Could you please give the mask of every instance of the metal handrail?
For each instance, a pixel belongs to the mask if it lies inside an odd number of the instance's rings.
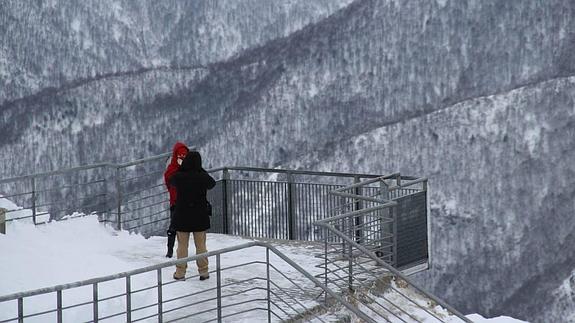
[[[353,223],[352,219],[363,214],[373,213],[375,211],[396,206],[396,202],[363,197],[357,194],[346,193],[344,197],[352,198],[356,200],[366,200],[373,202],[380,203],[380,205],[353,211],[338,215],[314,222],[315,225],[324,229],[340,238],[345,243],[336,252],[348,250],[348,254],[350,266],[353,258],[359,256],[352,253],[354,249],[359,251],[363,257],[367,257],[381,267],[407,283],[424,296],[440,305],[459,318],[466,322],[472,322],[454,308],[433,294],[424,290],[413,282],[405,275],[383,260],[374,253],[363,246],[351,237],[334,227],[331,223],[341,220],[350,219],[349,223]],[[328,235],[324,236],[326,249],[324,253],[325,263],[319,266],[325,269],[324,278],[327,287],[330,283],[338,286],[335,281],[328,279],[328,272],[332,274],[338,271],[345,273],[345,269],[338,265],[333,261],[329,262],[327,256],[328,252],[327,248],[330,243],[328,241]],[[385,179],[393,177],[392,174],[378,178],[368,180],[331,191],[330,194],[342,196],[342,192],[347,190],[354,189]],[[428,178],[418,178],[409,182],[394,186],[393,189],[399,189],[419,183],[426,183]],[[345,282],[346,278],[336,274],[337,280]],[[350,225],[348,229],[354,233],[357,225]],[[328,268],[328,262],[337,268],[335,271]],[[370,271],[363,266],[363,269],[367,272]],[[334,243],[330,244],[340,245],[340,242]],[[348,270],[351,276],[351,266]],[[394,306],[393,302],[389,302]],[[402,294],[401,296],[408,297]]]
[[[55,175],[69,173],[69,172],[86,170],[109,167],[110,168],[125,168],[160,159],[170,157],[172,153],[166,153],[125,163],[118,164],[110,163],[101,163],[74,167],[51,171],[31,174],[3,179],[0,179],[0,184],[33,178],[50,176]],[[208,172],[213,173],[223,171],[247,171],[284,174],[322,176],[344,177],[351,178],[357,177],[362,178],[380,178],[381,175],[358,173],[348,173],[299,170],[293,170],[270,168],[235,166],[224,166],[205,170]],[[402,175],[402,179],[408,180],[415,179],[415,177]]]
[[[254,241],[243,244],[229,247],[218,250],[166,262],[111,275],[104,276],[71,283],[58,285],[50,287],[0,296],[0,303],[3,302],[17,300],[22,304],[23,299],[39,295],[54,293],[61,295],[61,291],[84,286],[94,286],[106,282],[124,278],[129,280],[131,277],[139,274],[157,271],[172,266],[197,260],[199,258],[204,258],[218,256],[218,266],[216,271],[220,272],[219,260],[219,256],[225,253],[253,247],[263,247],[272,252],[302,275],[308,279],[317,287],[341,304],[350,312],[367,322],[374,322],[372,319],[346,301],[339,295],[325,286],[316,278],[292,260],[270,244],[259,241]],[[126,296],[138,292],[136,290],[112,296],[114,298]],[[60,302],[56,309],[48,311],[47,313],[58,312],[60,314],[63,308]],[[96,299],[81,305],[94,304],[95,301],[101,301],[101,299]],[[266,259],[268,266],[274,266],[269,263],[269,254],[267,254]],[[22,318],[23,312],[19,311],[19,315],[16,319]],[[112,316],[122,315],[124,312],[112,314]],[[293,284],[298,284],[292,280],[286,277]],[[156,314],[160,316],[168,311]],[[33,315],[37,316],[42,314],[34,313]],[[269,273],[267,279],[270,280]],[[160,280],[157,284],[161,284]],[[129,309],[133,311],[137,309]]]
[[[352,178],[356,177],[363,178],[378,178],[382,176],[380,175],[357,173],[326,172],[320,171],[291,170],[286,169],[268,168],[251,167],[237,166],[227,166],[225,167],[220,167],[206,170],[210,173],[224,171],[249,171],[258,172],[273,173],[284,174],[301,175],[322,176],[326,176],[343,177]],[[414,177],[406,177],[404,179],[408,180]]]
[[[420,287],[400,271],[379,258],[375,253],[367,249],[351,239],[345,234],[326,223],[319,223],[318,221],[317,225],[323,227],[336,235],[358,250],[362,252],[364,256],[368,257],[379,265],[406,282],[426,297],[432,300],[465,321],[472,323],[470,320],[454,308],[436,296],[431,293],[426,291]]]
[[[149,157],[136,160],[125,163],[114,165],[112,166],[119,168],[124,168],[128,167],[133,166],[151,161],[153,161],[164,158],[170,157],[172,154],[170,151],[169,153],[165,153]],[[194,150],[196,148],[191,147],[190,150]]]
[[[109,167],[117,167],[117,165],[109,163],[98,163],[100,164],[95,164],[75,167],[57,170],[39,173],[37,173],[20,176],[4,179],[0,179],[0,184],[29,179],[32,178],[45,177],[54,175],[63,174],[75,171],[79,171],[93,169]]]

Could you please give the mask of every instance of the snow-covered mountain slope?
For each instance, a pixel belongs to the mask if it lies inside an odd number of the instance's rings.
[[[91,86],[52,92],[30,101],[20,101],[2,106],[2,138],[1,147],[10,155],[37,142],[56,160],[63,160],[62,167],[101,161],[104,147],[141,145],[136,149],[106,151],[106,160],[130,159],[166,151],[176,137],[204,147],[214,165],[230,164],[277,165],[309,150],[326,149],[340,140],[376,127],[429,112],[468,98],[499,92],[541,80],[554,78],[569,72],[575,54],[570,49],[575,23],[569,18],[575,9],[573,4],[557,0],[540,3],[517,2],[512,7],[508,1],[494,0],[478,3],[410,0],[401,2],[360,0],[324,20],[287,37],[248,51],[226,62],[211,65],[200,83],[168,85],[166,91],[157,95],[153,87],[144,97],[124,92],[120,108],[109,95],[93,91]],[[31,118],[41,119],[47,129],[60,122],[56,116],[66,111],[70,119],[87,107],[109,114],[112,109],[116,117],[107,119],[106,126],[83,133],[70,125],[39,137]],[[23,163],[7,163],[1,166],[0,174],[24,174],[31,165],[29,160]],[[127,87],[144,88],[139,78],[120,76],[119,81]],[[106,140],[103,129],[116,128],[114,140]],[[68,142],[77,149],[59,153],[55,150]],[[114,91],[115,84],[103,84],[110,92]],[[82,99],[86,104],[65,103]],[[101,145],[101,149],[92,149],[93,144]],[[18,111],[30,109],[24,116]],[[35,163],[40,171],[47,168]]]
[[[101,79],[87,72],[62,74],[79,78],[79,85],[47,89],[38,96],[0,106],[0,177],[103,161],[125,161],[168,151],[176,138],[201,148],[208,166],[234,165],[273,166],[289,163],[339,171],[358,170],[364,165],[375,172],[398,171],[432,177],[435,228],[454,228],[436,235],[436,266],[432,272],[434,291],[462,308],[482,313],[509,313],[508,308],[516,309],[518,318],[537,319],[534,305],[524,309],[519,304],[530,304],[531,299],[520,300],[523,285],[526,289],[550,276],[557,287],[574,268],[562,248],[570,240],[569,229],[573,227],[572,196],[568,186],[573,171],[567,166],[572,154],[573,130],[571,78],[575,71],[575,2],[560,0],[541,1],[499,0],[472,1],[358,0],[327,18],[282,38],[245,51],[202,70],[181,69],[186,62],[162,70],[144,71],[131,69],[155,65],[116,63],[123,68],[97,68],[105,73],[119,73]],[[458,102],[466,106],[476,98],[498,94],[504,97],[511,94],[518,111],[514,114],[479,118],[490,110],[487,104],[478,104],[470,121],[457,121],[453,105]],[[353,139],[406,123],[410,128],[385,135],[402,144],[381,152],[385,137],[373,148],[376,153],[351,151]],[[477,295],[469,288],[463,288],[464,277],[481,277],[486,262],[502,284],[513,285],[498,297],[476,297],[498,292],[499,283],[478,284]],[[21,45],[10,45],[25,61],[36,62],[42,51],[41,42],[21,36]],[[128,37],[125,48],[122,42],[115,43],[106,64],[129,61],[139,62]],[[99,65],[78,53],[75,67]],[[514,264],[529,264],[538,261],[534,269],[519,270]],[[470,214],[479,214],[484,222],[474,226]],[[478,133],[489,130],[498,136],[483,139]],[[477,120],[486,120],[501,127],[489,129]],[[11,71],[22,64],[14,63],[0,70]],[[553,288],[543,288],[541,300]],[[417,159],[426,152],[432,160]],[[451,174],[438,181],[435,174]],[[553,119],[552,126],[538,121]],[[490,163],[494,155],[503,162]],[[513,128],[506,136],[498,131]],[[396,132],[403,133],[407,138],[394,137]],[[445,119],[428,119],[438,114]],[[545,157],[530,158],[535,152]],[[21,82],[23,89],[34,88]],[[85,82],[85,75],[96,78]],[[39,68],[34,75],[44,75]],[[445,138],[454,139],[440,145]]]
[[[431,213],[432,251],[432,269],[419,277],[431,290],[465,312],[474,309],[490,316],[507,314],[534,322],[565,322],[574,315],[572,272],[575,266],[575,173],[575,77],[554,80],[519,88],[506,93],[465,101],[436,112],[376,129],[343,141],[328,151],[324,150],[293,161],[287,166],[324,170],[390,173],[398,170],[405,174],[423,174],[429,177]]]
[[[128,2],[115,0],[67,2],[57,1],[30,1],[6,0],[0,2],[0,85],[0,103],[32,95],[49,87],[58,88],[79,79],[93,78],[97,76],[160,66],[189,66],[209,63],[225,59],[247,48],[262,44],[272,39],[285,36],[309,23],[315,22],[346,5],[353,0],[311,0],[269,1],[265,0],[165,1],[147,1]]]

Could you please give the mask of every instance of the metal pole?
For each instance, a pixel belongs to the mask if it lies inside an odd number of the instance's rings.
[[[398,254],[397,233],[397,229],[398,225],[397,220],[398,222],[397,213],[397,207],[392,207],[389,209],[391,213],[392,211],[393,219],[392,225],[393,235],[393,256],[392,265],[396,268],[397,268],[398,262]]]
[[[31,188],[32,190],[31,195],[32,193],[31,199],[31,203],[33,223],[36,225],[37,224],[36,213],[36,200],[35,183],[35,179],[33,176],[31,179]]]
[[[228,215],[228,183],[230,179],[229,170],[226,168],[223,169],[222,188],[222,213],[223,229],[223,233],[225,234],[229,234]]]
[[[98,309],[98,287],[97,283],[94,283],[93,286],[93,319],[94,323],[97,323],[99,318]]]
[[[57,293],[57,322],[60,323],[63,321],[62,310],[62,290],[59,290],[55,293]]]
[[[352,252],[353,252],[351,243],[348,243],[348,270],[349,274],[348,279],[348,288],[350,292],[353,292],[353,256]],[[352,240],[353,238],[353,218],[349,217],[349,226],[348,235]]]
[[[384,255],[389,254],[393,251],[386,247],[382,247],[387,243],[394,243],[391,241],[387,238],[383,239],[384,236],[388,236],[392,234],[393,230],[392,228],[393,224],[386,223],[383,219],[389,215],[390,215],[391,209],[387,208],[378,211],[380,222],[380,232],[382,244],[379,251],[378,256],[384,260],[384,261],[388,261]],[[382,180],[380,183],[380,189],[381,199],[386,200],[390,200],[388,185]]]
[[[268,323],[271,323],[271,294],[270,273],[270,265],[269,248],[266,248],[266,267],[267,295],[268,316]]]
[[[24,321],[23,304],[23,298],[21,297],[19,298],[18,299],[18,321],[19,323],[23,323]]]
[[[0,234],[6,234],[6,214],[7,210],[3,208],[0,208]]]
[[[428,189],[428,180],[425,180],[422,184],[422,188],[425,193],[426,214],[427,236],[427,258],[428,270],[432,268],[433,267],[431,253],[432,255],[432,243],[433,239],[432,234],[430,216],[431,214],[430,209],[430,205]]]
[[[290,172],[287,173],[288,189],[288,236],[289,240],[295,240],[294,223],[294,191],[293,174]]]
[[[122,229],[121,216],[121,191],[120,172],[120,168],[116,168],[115,176],[117,200],[117,229],[120,230]]]
[[[355,241],[359,244],[363,243],[362,242],[363,233],[361,227],[360,227],[363,223],[363,215],[359,215],[353,218],[355,218],[355,226],[360,229],[355,230]],[[361,201],[357,198],[354,204],[354,210],[360,210],[361,208]],[[354,194],[360,196],[362,194],[360,185],[354,188]],[[358,183],[360,182],[360,178],[356,176],[355,178],[354,176],[354,184]]]
[[[162,281],[161,268],[157,268],[157,279],[158,299],[158,322],[161,323],[163,322],[163,306],[162,287]]]
[[[220,254],[216,254],[216,269],[217,291],[217,318],[218,322],[222,322],[222,303],[221,282],[221,265]]]
[[[132,321],[131,316],[131,276],[127,276],[126,279],[126,320],[127,322],[131,322]]]
[[[329,288],[328,283],[328,238],[329,232],[326,228],[322,227],[322,229],[324,232],[324,249],[325,247],[324,255],[325,275],[325,284],[326,288]],[[325,300],[324,301],[326,306],[327,306],[328,298],[328,294],[324,291],[325,296]]]

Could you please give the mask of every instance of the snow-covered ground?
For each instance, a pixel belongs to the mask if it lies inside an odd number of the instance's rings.
[[[7,223],[7,234],[0,237],[0,296],[114,274],[165,262],[166,237],[153,237],[146,239],[139,235],[116,231],[112,228],[99,223],[96,215],[77,218],[35,226],[27,219]],[[276,247],[313,275],[319,271],[315,266],[319,260],[313,255],[320,250],[318,246],[296,243],[275,243]],[[210,280],[201,282],[194,278],[164,286],[163,295],[167,299],[217,286],[213,276]],[[221,256],[222,267],[228,267],[255,260],[265,261],[265,248],[252,247]],[[224,282],[238,281],[258,275],[265,278],[265,266],[242,266],[222,276]],[[44,311],[55,307],[56,301],[55,293],[47,296],[35,296],[24,301],[24,313]],[[212,251],[245,243],[252,240],[218,234],[208,234],[208,249]],[[63,306],[92,300],[92,285],[63,292]],[[64,322],[78,322],[92,320],[92,310],[91,304],[64,311]],[[125,279],[99,284],[99,299],[123,293],[125,289]],[[100,317],[124,310],[126,305],[124,298],[99,302]],[[156,302],[156,289],[151,289],[132,295],[132,308]],[[134,276],[131,283],[134,290],[156,285],[156,272]],[[0,303],[0,321],[15,317],[17,313],[16,302]],[[521,321],[505,317],[489,319],[474,314],[467,317],[475,322],[516,323]],[[267,316],[262,312],[247,312],[243,316],[233,317],[235,321],[267,321]],[[285,262],[276,264],[283,273],[299,274]],[[173,268],[162,269],[163,282],[172,282]],[[131,319],[141,318],[154,313],[155,307],[141,311]],[[26,320],[26,322],[43,322],[55,320],[55,315]],[[314,288],[301,274],[296,280],[305,287]],[[190,263],[187,276],[195,275],[195,263]],[[210,258],[210,270],[215,270],[215,259]],[[171,308],[186,304],[176,301]],[[118,316],[117,321],[125,320],[124,316]],[[213,319],[213,312],[205,317]],[[245,307],[255,306],[252,302]]]

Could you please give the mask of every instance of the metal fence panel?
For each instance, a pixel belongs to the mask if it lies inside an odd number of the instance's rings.
[[[293,183],[295,195],[294,204],[294,214],[295,232],[294,239],[310,241],[319,241],[323,239],[321,232],[313,224],[314,222],[331,216],[330,211],[334,209],[340,202],[340,198],[330,195],[329,192],[335,189],[342,187],[342,185],[316,184],[311,183]]]
[[[122,166],[118,167],[114,185],[116,202],[112,209],[112,213],[116,223],[120,221],[122,229],[142,234],[145,236],[165,234],[169,224],[169,196],[163,178],[163,174],[167,164],[167,158],[157,158],[152,160],[127,166]]]
[[[427,195],[425,190],[414,194],[404,196],[395,200],[399,204],[394,208],[397,213],[397,257],[396,268],[402,268],[409,267],[426,262],[429,257],[428,252],[427,221],[427,208],[426,203]]]
[[[227,183],[229,193],[227,197],[229,200],[228,206],[229,234],[244,236],[280,239],[289,239],[288,190],[288,184],[284,182],[271,182],[244,180],[229,180]]]
[[[0,181],[0,196],[16,204],[18,208],[8,209],[6,216],[8,221],[20,219],[30,219],[35,223],[42,223],[51,220],[58,220],[78,213],[89,214],[98,214],[103,221],[107,217],[109,196],[107,180],[110,176],[110,170],[104,166],[78,168],[63,172],[55,172],[34,176],[28,176]]]

